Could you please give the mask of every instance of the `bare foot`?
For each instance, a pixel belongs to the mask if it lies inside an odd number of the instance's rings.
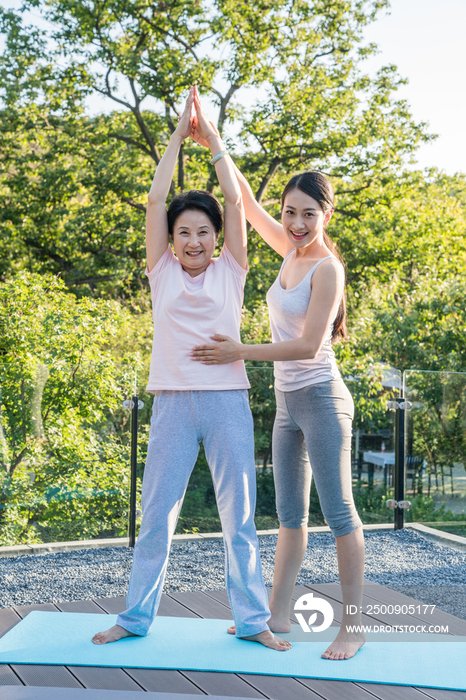
[[[257,642],[265,646],[265,647],[279,651],[286,651],[291,649],[292,645],[287,641],[273,634],[270,630],[267,630],[258,634],[246,637],[240,638],[250,641]]]
[[[282,618],[271,616],[267,623],[270,630],[275,633],[287,633],[291,631],[291,623],[289,618]],[[236,635],[236,630],[235,626],[232,626],[227,630],[229,634]]]
[[[91,641],[95,644],[104,644],[117,641],[123,638],[133,636],[138,636],[128,631],[119,625],[115,625],[107,630],[99,633],[95,634]]]
[[[332,660],[346,660],[353,657],[366,641],[365,632],[355,633],[349,633],[341,629],[334,641],[321,656],[321,658]]]

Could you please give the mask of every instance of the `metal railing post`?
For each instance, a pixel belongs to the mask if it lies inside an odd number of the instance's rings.
[[[405,497],[405,423],[406,417],[405,400],[402,396],[396,399],[399,405],[396,409],[395,422],[395,463],[394,486],[394,498],[397,503],[403,502]],[[394,529],[396,530],[404,528],[404,508],[395,507],[394,512]]]
[[[129,528],[129,546],[134,548],[136,539],[136,506],[137,484],[137,444],[138,422],[138,405],[139,403],[138,396],[134,395],[131,400],[131,408],[132,412],[131,417],[131,464],[130,487]]]
[[[394,529],[396,530],[404,528],[404,510],[411,508],[411,502],[405,500],[405,485],[406,463],[405,445],[406,433],[406,412],[411,409],[412,404],[402,396],[388,402],[388,410],[395,410],[395,458],[394,481],[394,498],[386,500],[386,506],[394,510]]]

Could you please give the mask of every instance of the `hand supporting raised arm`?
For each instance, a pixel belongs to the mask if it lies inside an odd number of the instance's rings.
[[[241,267],[246,268],[247,264],[247,241],[246,224],[240,188],[234,170],[234,164],[226,153],[214,163],[220,186],[225,200],[225,215],[224,238],[227,247]],[[212,123],[208,121],[203,111],[197,89],[195,88],[194,104],[196,111],[194,126],[193,138],[202,145],[209,147],[214,158],[226,149],[217,130]]]
[[[194,125],[194,118],[191,113],[194,100],[194,88],[191,88],[185,104],[185,108],[175,131],[171,136],[169,143],[157,168],[148,196],[146,215],[146,245],[148,270],[152,270],[167,249],[169,239],[166,206],[166,202],[182,141],[193,133]]]
[[[284,233],[282,225],[266,212],[256,200],[253,192],[248,182],[237,166],[231,159],[225,160],[232,166],[240,191],[246,218],[253,227],[266,242],[284,258],[292,250],[292,246]],[[221,151],[224,147],[217,130],[212,122],[208,122],[203,113],[199,102],[195,98],[196,110],[196,116],[194,132],[192,138],[201,145],[210,148],[214,156]],[[216,169],[220,181],[221,173],[216,164]],[[221,181],[220,182],[225,197],[226,195]]]

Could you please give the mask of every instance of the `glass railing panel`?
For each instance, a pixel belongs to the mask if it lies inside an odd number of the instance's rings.
[[[0,364],[0,542],[1,546],[121,537],[127,535],[129,491],[129,439],[130,413],[122,407],[122,401],[131,395],[135,384],[133,367],[116,367],[107,361],[97,364],[72,366],[55,364],[52,368],[42,364]]]
[[[402,379],[400,371],[388,365],[378,364],[359,376],[346,377],[345,381],[353,397],[355,408],[352,445],[352,468],[353,492],[357,509],[364,524],[393,522],[393,512],[386,507],[387,499],[393,498],[394,488],[395,438],[395,413],[388,410],[388,402],[399,396],[402,388]]]
[[[393,512],[386,507],[385,500],[393,495],[394,435],[394,413],[387,410],[387,402],[400,393],[401,374],[391,368],[379,366],[370,376],[352,378],[346,383],[354,397],[356,408],[356,429],[353,434],[353,488],[358,509],[364,523],[393,522]],[[276,512],[272,457],[272,432],[276,408],[273,372],[273,366],[249,366],[247,372],[250,383],[249,399],[254,421],[257,488],[256,525],[259,530],[278,528],[278,521]],[[175,533],[218,532],[221,528],[212,481],[202,446],[190,480]],[[148,374],[147,369],[138,376],[139,397],[144,401],[144,407],[140,412],[138,459],[138,475],[142,477],[146,452],[152,402],[152,396],[145,392]],[[314,481],[312,482],[309,521],[309,526],[325,525]]]
[[[466,536],[466,373],[413,371],[404,372],[404,387],[405,397],[412,405],[407,414],[406,447],[406,498],[412,502],[412,507],[406,515],[406,522],[415,521],[450,532]]]

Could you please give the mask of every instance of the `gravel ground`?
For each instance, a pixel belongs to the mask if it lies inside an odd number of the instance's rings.
[[[129,547],[110,547],[99,549],[85,549],[53,554],[29,555],[0,559],[0,607],[39,603],[81,600],[97,597],[121,596],[126,594],[133,553]],[[404,530],[396,532],[365,532],[366,554],[365,578],[404,593],[466,620],[466,553],[428,540],[413,531]],[[165,591],[188,591],[224,588],[224,558],[222,541],[208,541],[179,543],[173,546],[166,578]],[[335,541],[330,533],[310,534],[308,548],[297,583],[328,583],[338,581]],[[261,557],[266,585],[272,586],[273,570],[276,536],[260,536]]]

